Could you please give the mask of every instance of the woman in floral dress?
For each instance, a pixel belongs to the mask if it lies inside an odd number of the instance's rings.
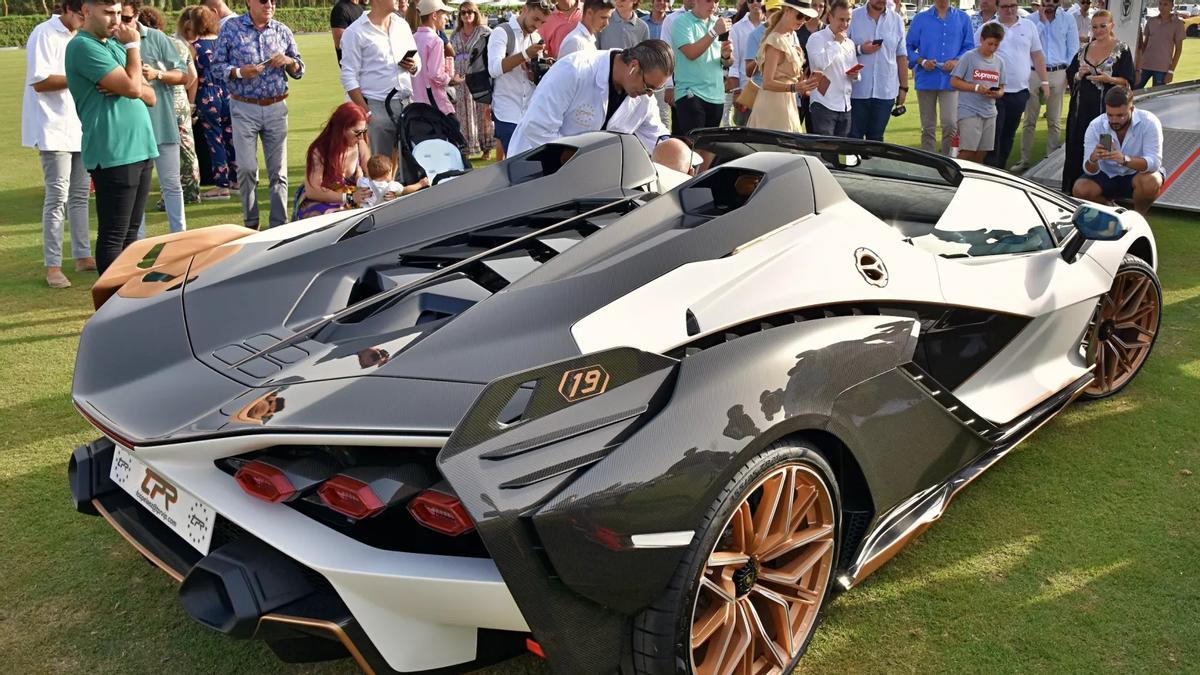
[[[494,145],[493,124],[487,106],[479,103],[473,99],[464,79],[473,53],[486,50],[491,29],[487,27],[475,3],[468,0],[459,5],[457,25],[449,41],[455,52],[454,62],[455,74],[464,80],[457,85],[455,107],[460,126],[468,144],[467,152],[472,155],[481,153],[484,160],[488,159]]]
[[[205,198],[229,197],[231,176],[236,169],[230,113],[229,94],[224,84],[210,69],[219,30],[219,22],[214,11],[202,6],[186,7],[181,16],[181,25],[187,19],[188,27],[185,36],[191,40],[199,82],[196,95],[196,112],[210,152],[213,177],[216,188],[204,194]]]

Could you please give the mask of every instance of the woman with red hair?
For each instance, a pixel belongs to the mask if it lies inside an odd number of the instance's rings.
[[[346,102],[336,109],[318,136],[308,148],[304,183],[297,192],[296,220],[302,219],[346,208],[352,208],[370,195],[370,190],[356,190],[357,179],[365,173],[370,152],[367,140],[367,116],[364,110],[352,102]]]

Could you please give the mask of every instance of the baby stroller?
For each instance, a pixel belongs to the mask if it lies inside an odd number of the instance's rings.
[[[407,186],[428,175],[431,185],[462,174],[472,169],[465,152],[467,144],[456,120],[429,104],[413,102],[404,108],[399,118],[400,170],[400,181]]]

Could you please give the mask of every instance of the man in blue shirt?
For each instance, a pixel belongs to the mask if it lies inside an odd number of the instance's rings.
[[[940,113],[942,131],[941,154],[949,155],[953,138],[956,134],[957,93],[950,85],[951,74],[960,56],[975,46],[970,18],[962,11],[949,5],[949,0],[936,0],[933,6],[917,14],[910,24],[906,41],[909,65],[913,68],[920,110],[922,133],[922,149],[935,152],[936,124]]]
[[[905,103],[908,90],[909,72],[903,19],[896,11],[887,9],[886,0],[870,0],[853,11],[848,35],[859,54],[858,62],[863,66],[859,79],[852,82],[852,119],[850,137],[882,141],[893,105]]]
[[[1072,192],[1075,197],[1099,203],[1120,199],[1132,198],[1136,210],[1143,215],[1147,214],[1163,185],[1162,148],[1163,135],[1161,122],[1150,112],[1134,108],[1132,94],[1126,87],[1117,86],[1109,90],[1105,96],[1105,113],[1092,120],[1084,134],[1084,175],[1075,182]]]
[[[1067,84],[1066,79],[1066,69],[1079,49],[1080,44],[1077,24],[1072,15],[1058,9],[1060,0],[1041,0],[1041,12],[1026,19],[1037,26],[1051,93],[1045,100],[1046,117],[1048,130],[1046,153],[1050,154],[1061,145],[1061,129],[1062,107]],[[1025,109],[1019,162],[1013,170],[1026,170],[1032,163],[1032,154],[1037,121],[1041,108],[1041,102],[1038,96],[1030,96]],[[1041,78],[1035,71],[1031,71],[1029,89],[1035,92],[1040,86]]]
[[[300,79],[305,71],[292,32],[287,26],[273,19],[275,0],[248,0],[248,13],[229,20],[222,26],[211,65],[212,72],[226,81],[231,97],[230,108],[234,148],[238,158],[237,170],[244,225],[258,230],[259,216],[256,192],[258,178],[257,143],[261,137],[268,172],[270,199],[269,227],[288,223],[287,205],[288,196],[286,143],[288,124],[286,99],[288,95],[287,78]]]

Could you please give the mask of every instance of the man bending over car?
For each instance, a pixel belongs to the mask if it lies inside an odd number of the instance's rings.
[[[674,55],[668,44],[660,40],[646,40],[628,49],[572,53],[556,62],[538,85],[511,139],[510,156],[567,136],[602,130],[635,134],[649,153],[657,143],[669,135],[661,121],[654,93],[664,88],[674,70]]]

